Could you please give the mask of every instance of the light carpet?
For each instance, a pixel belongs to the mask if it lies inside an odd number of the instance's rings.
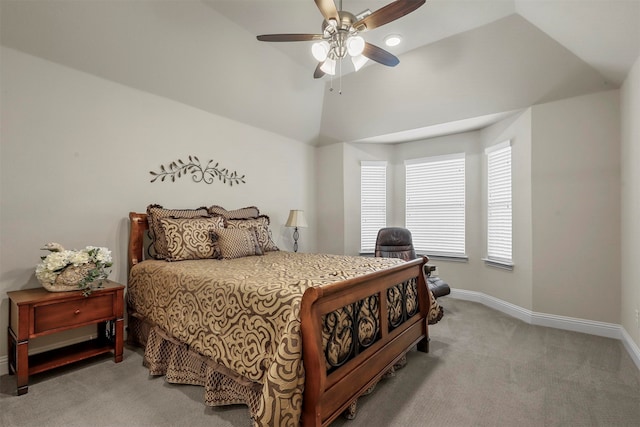
[[[359,399],[356,420],[338,419],[331,425],[349,427],[380,426],[533,426],[603,426],[640,427],[640,373],[620,342],[616,340],[527,324],[477,303],[444,297],[438,300],[445,309],[445,316],[439,323],[430,327],[431,351],[427,355],[413,350],[408,353],[408,364],[393,377],[381,381],[372,394]],[[100,357],[31,377],[28,395],[15,396],[15,377],[7,375],[0,377],[0,426],[7,426],[214,426],[251,426],[247,408],[241,405],[221,408],[205,407],[202,387],[169,384],[161,377],[150,377],[142,364],[143,351],[136,348],[126,348],[124,362],[115,365],[111,357]]]

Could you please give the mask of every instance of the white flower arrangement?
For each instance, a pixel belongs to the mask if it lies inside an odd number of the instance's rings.
[[[104,247],[88,246],[81,250],[65,250],[59,243],[48,243],[41,249],[51,251],[49,255],[41,257],[42,262],[36,266],[35,276],[45,288],[52,291],[59,291],[79,289],[83,289],[86,296],[91,293],[90,285],[98,280],[106,279],[111,271],[105,270],[113,265],[111,251]],[[77,287],[69,286],[69,277],[62,280],[60,276],[67,270],[73,283],[77,283]],[[73,272],[68,270],[73,268]]]

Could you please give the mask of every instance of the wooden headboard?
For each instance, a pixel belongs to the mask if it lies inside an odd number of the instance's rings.
[[[145,233],[148,229],[147,215],[144,213],[129,212],[130,228],[128,250],[128,272],[130,272],[132,266],[140,262],[145,258],[143,257],[144,251],[144,237]]]

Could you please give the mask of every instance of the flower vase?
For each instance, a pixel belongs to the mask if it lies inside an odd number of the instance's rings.
[[[88,274],[92,269],[97,268],[95,264],[90,263],[82,265],[76,267],[71,265],[67,267],[58,275],[53,283],[44,281],[40,284],[48,291],[53,292],[60,292],[73,291],[88,288],[92,283],[87,283],[80,287],[79,284]]]

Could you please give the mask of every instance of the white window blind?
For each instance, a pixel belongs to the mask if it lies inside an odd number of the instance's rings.
[[[406,227],[411,231],[415,249],[419,252],[434,256],[438,255],[443,256],[465,257],[465,160],[464,153],[450,155],[410,160],[405,161],[406,177]]]
[[[361,253],[373,253],[378,232],[380,228],[386,227],[386,176],[387,162],[381,161],[361,161]]]
[[[511,158],[511,146],[509,141],[486,149],[487,159],[487,169],[488,197],[487,204],[488,208],[487,215],[487,259],[509,263],[512,263],[512,181]]]

